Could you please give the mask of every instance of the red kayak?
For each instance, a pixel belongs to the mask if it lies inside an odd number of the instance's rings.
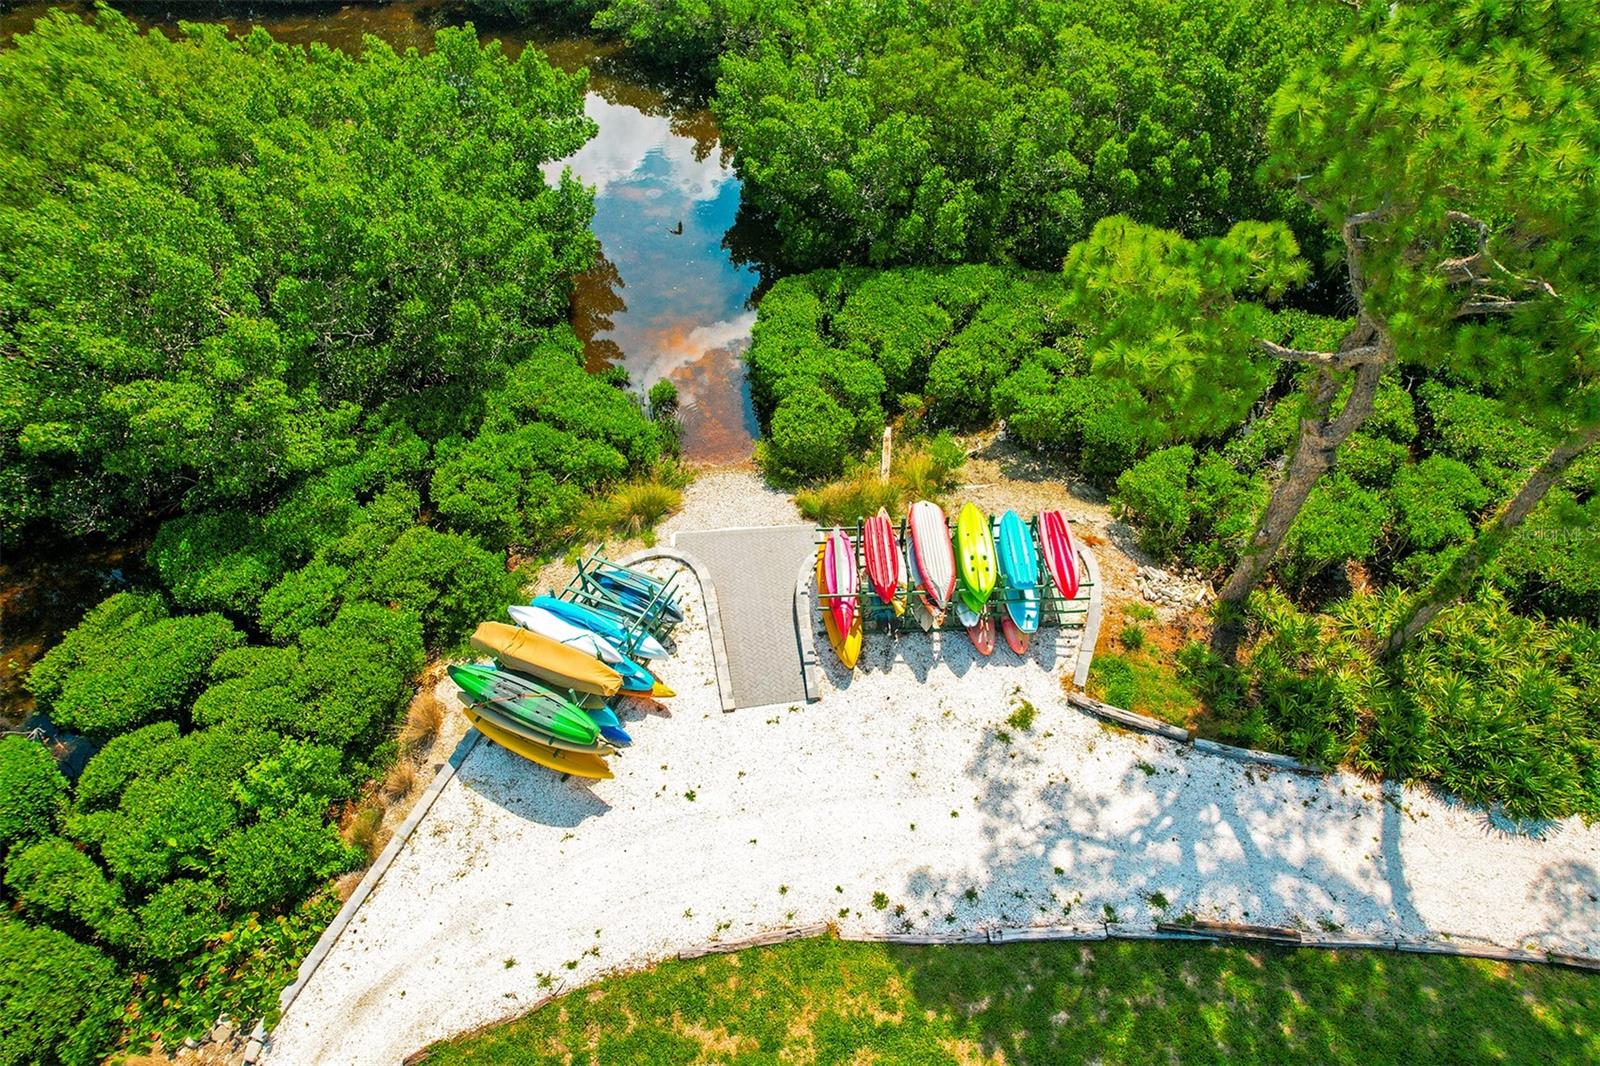
[[[824,562],[825,593],[832,594],[825,602],[841,634],[850,633],[855,619],[857,608],[858,577],[853,543],[847,534],[837,527],[826,536]]]
[[[1075,598],[1079,585],[1076,550],[1067,520],[1063,512],[1055,510],[1042,513],[1039,517],[1039,532],[1041,552],[1059,595],[1067,599]]]
[[[1026,655],[1031,639],[1031,634],[1022,632],[1011,618],[1009,612],[1000,611],[1000,629],[1008,646],[1018,655]]]
[[[897,615],[905,611],[905,601],[900,592],[905,578],[896,530],[885,508],[880,508],[879,512],[866,520],[863,529],[863,546],[867,574],[874,592],[880,601],[892,607]]]

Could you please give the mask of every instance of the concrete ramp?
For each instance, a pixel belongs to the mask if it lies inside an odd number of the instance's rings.
[[[815,551],[813,527],[806,525],[680,532],[673,536],[673,546],[695,556],[710,573],[719,605],[734,705],[739,708],[805,701],[807,697],[801,639],[796,627],[794,602],[797,571]]]

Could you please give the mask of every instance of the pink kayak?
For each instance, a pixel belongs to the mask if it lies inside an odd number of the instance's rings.
[[[821,591],[832,595],[825,601],[840,633],[850,633],[857,611],[858,578],[853,541],[836,526],[826,537],[823,569],[825,588]]]
[[[865,564],[868,577],[874,592],[880,601],[892,607],[896,614],[902,613],[906,605],[900,591],[905,578],[897,534],[886,509],[881,508],[876,515],[866,520],[863,529]]]
[[[914,503],[909,510],[908,525],[917,567],[933,605],[940,613],[948,608],[954,595],[956,578],[955,561],[950,532],[944,513],[936,504],[925,500]]]
[[[1041,553],[1058,592],[1064,598],[1071,599],[1077,595],[1079,581],[1075,547],[1068,523],[1063,512],[1056,510],[1042,513],[1039,517],[1039,534]]]

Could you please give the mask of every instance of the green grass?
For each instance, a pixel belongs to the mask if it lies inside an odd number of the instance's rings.
[[[1241,1063],[1592,1062],[1600,1060],[1600,978],[1552,968],[1373,952],[1238,948],[1182,943],[1057,943],[935,948],[895,947],[818,939],[685,962],[672,961],[568,995],[522,1019],[431,1048],[427,1063],[650,1062],[1081,1063]]]
[[[1201,706],[1196,693],[1178,676],[1174,667],[1157,656],[1153,648],[1143,650],[1118,653],[1103,651],[1097,653],[1093,660],[1087,686],[1091,696],[1113,705],[1182,726]]]

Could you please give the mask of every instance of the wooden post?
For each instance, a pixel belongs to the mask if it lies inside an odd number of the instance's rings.
[[[883,433],[879,475],[881,484],[889,482],[891,459],[891,437],[892,431],[891,427],[886,426]]]

